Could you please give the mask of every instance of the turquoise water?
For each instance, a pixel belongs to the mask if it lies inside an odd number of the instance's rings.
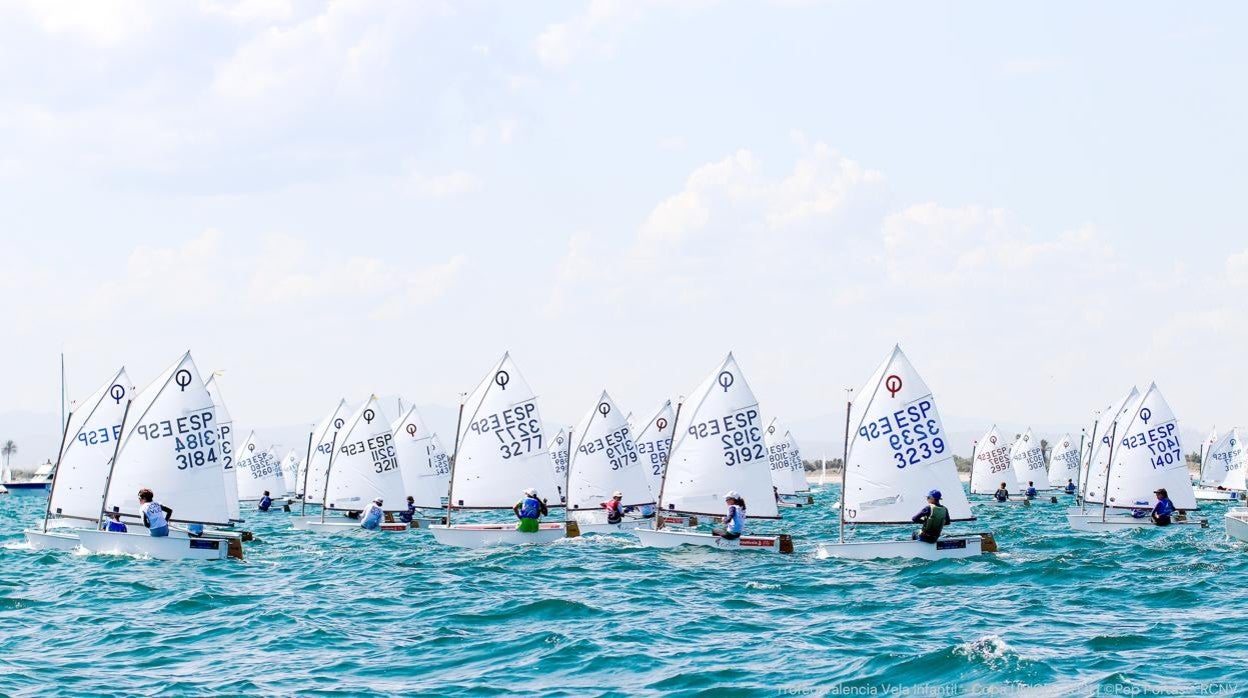
[[[972,560],[852,562],[814,559],[814,542],[835,537],[835,488],[828,488],[813,508],[787,511],[783,528],[796,536],[797,555],[730,554],[706,549],[649,550],[627,537],[582,538],[551,546],[470,551],[438,547],[427,534],[328,537],[290,530],[286,514],[254,515],[247,527],[257,534],[243,563],[179,563],[25,549],[21,530],[44,510],[41,498],[9,496],[0,504],[0,692],[7,694],[267,694],[321,693],[573,695],[875,693],[909,687],[914,695],[953,695],[1043,686],[1050,695],[1124,695],[1167,689],[1170,695],[1232,695],[1248,692],[1248,546],[1226,541],[1219,507],[1208,507],[1211,528],[1146,529],[1110,537],[1070,532],[1061,505],[977,507],[981,521],[968,526],[994,530],[1003,552]]]

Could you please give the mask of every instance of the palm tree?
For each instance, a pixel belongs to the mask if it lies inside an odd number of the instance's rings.
[[[0,454],[3,455],[6,478],[9,471],[9,465],[11,457],[18,452],[18,448],[15,442],[10,439],[5,441],[2,448],[0,448]]]

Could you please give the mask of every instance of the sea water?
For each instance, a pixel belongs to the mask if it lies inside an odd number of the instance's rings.
[[[1064,517],[1066,504],[975,505],[980,520],[957,528],[995,531],[1001,553],[941,562],[820,560],[814,544],[836,539],[835,486],[816,494],[816,506],[786,511],[775,527],[795,536],[796,554],[737,553],[700,548],[648,550],[627,534],[569,539],[554,545],[467,550],[437,546],[428,533],[319,535],[290,529],[288,513],[248,514],[246,527],[256,533],[243,562],[179,562],[27,549],[21,531],[43,514],[43,498],[8,496],[0,504],[0,694],[322,694],[731,695],[953,695],[1038,692],[1053,695],[1236,695],[1248,691],[1248,546],[1226,539],[1219,505],[1206,508],[1210,529],[1191,526],[1097,534],[1072,532]]]

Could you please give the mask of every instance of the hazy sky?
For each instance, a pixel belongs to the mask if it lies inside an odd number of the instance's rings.
[[[56,412],[58,353],[66,352],[71,397],[82,398],[122,364],[141,387],[190,347],[203,372],[223,368],[234,421],[276,425],[316,421],[343,396],[356,403],[372,392],[451,406],[509,349],[538,393],[546,419],[574,423],[606,387],[624,410],[644,412],[691,389],[732,349],[766,410],[839,433],[845,386],[859,386],[898,341],[951,415],[1011,422],[1081,424],[1133,384],[1157,381],[1186,427],[1248,425],[1248,266],[1246,97],[1248,6],[1241,3],[546,2],[0,1],[0,300],[9,377],[0,391],[0,411]]]

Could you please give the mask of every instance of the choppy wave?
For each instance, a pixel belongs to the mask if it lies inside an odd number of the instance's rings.
[[[629,537],[587,538],[553,546],[470,551],[436,547],[427,534],[327,537],[290,529],[285,515],[256,516],[246,562],[196,563],[29,550],[20,531],[42,513],[42,499],[11,496],[0,502],[0,694],[35,695],[55,689],[68,694],[283,694],[331,692],[397,694],[539,693],[543,695],[656,694],[882,695],[905,688],[936,696],[1010,690],[1047,695],[1093,695],[1117,692],[1224,695],[1248,692],[1248,645],[1241,640],[1248,609],[1240,592],[1248,583],[1248,547],[1225,540],[1219,508],[1209,508],[1209,530],[1143,530],[1114,537],[1070,532],[1061,505],[1041,503],[1029,508],[980,506],[974,530],[995,530],[1002,554],[941,562],[820,560],[814,544],[836,536],[835,486],[817,494],[820,506],[787,511],[781,527],[795,536],[796,555],[735,554],[703,549],[649,550]],[[857,536],[888,535],[864,529]]]

